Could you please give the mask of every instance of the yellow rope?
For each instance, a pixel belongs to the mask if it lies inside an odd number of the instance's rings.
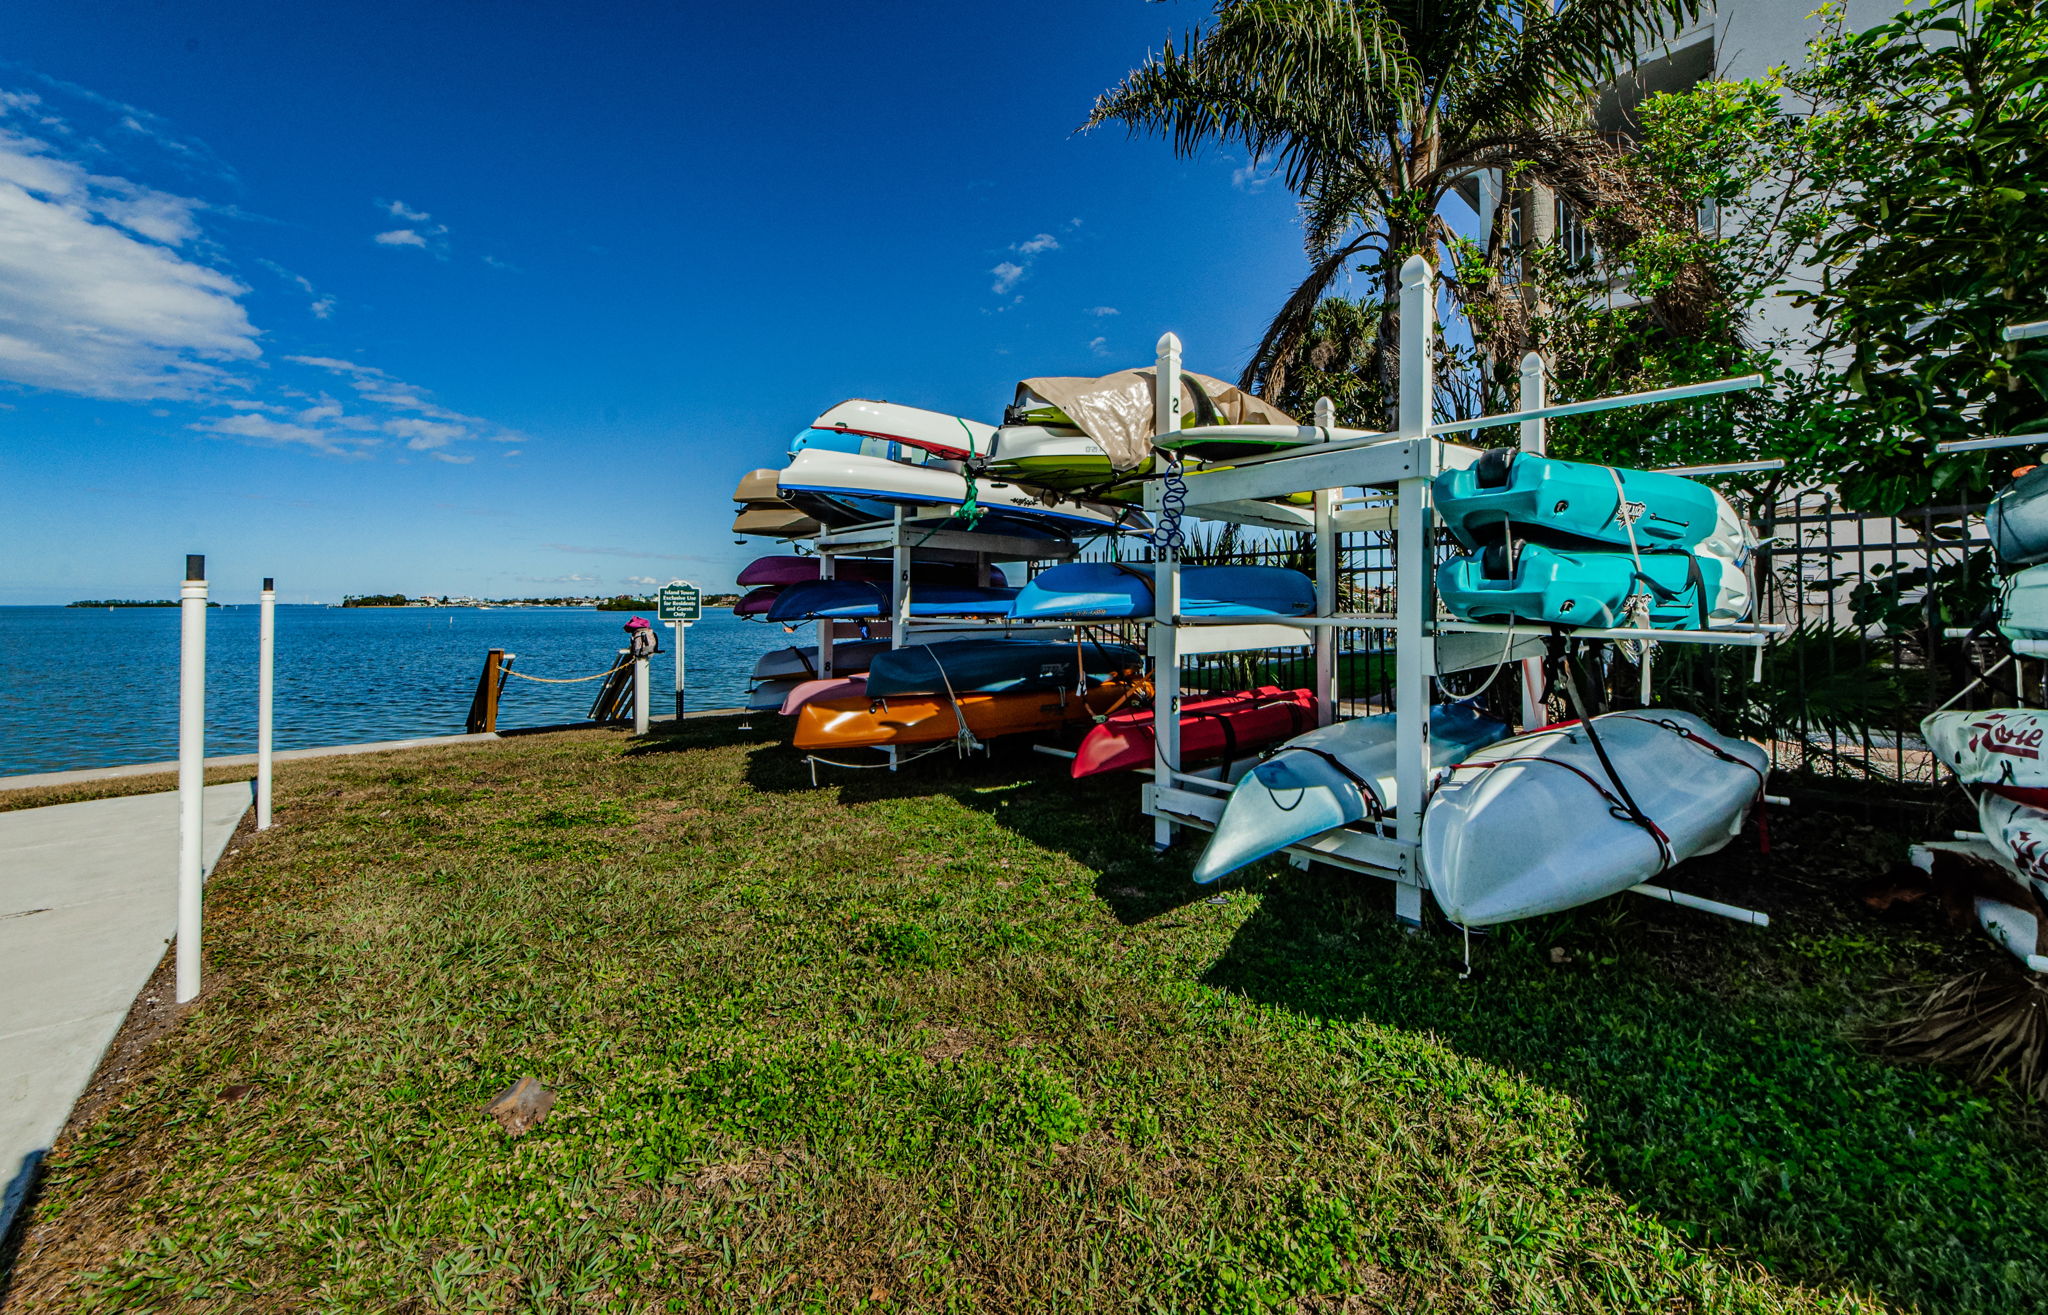
[[[502,674],[540,683],[579,683],[603,678],[629,667],[634,659],[629,659],[609,670],[589,676],[574,678],[545,678],[511,670],[510,665],[501,665],[500,670]]]

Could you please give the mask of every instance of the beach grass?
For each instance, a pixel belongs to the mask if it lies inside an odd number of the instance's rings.
[[[130,1088],[58,1147],[6,1289],[5,1311],[306,1311],[2008,1311],[2048,1308],[2048,1170],[2040,1121],[2012,1096],[1873,1057],[1854,1029],[1895,1005],[1881,988],[1937,980],[1998,953],[1918,912],[1883,921],[1847,900],[1848,885],[1896,859],[1900,841],[1838,816],[1781,817],[1769,858],[1745,839],[1675,883],[1777,913],[1767,930],[1624,898],[1476,941],[1470,979],[1451,931],[1402,932],[1384,883],[1265,864],[1220,895],[1190,886],[1186,848],[1155,856],[1131,778],[1077,786],[1041,755],[832,775],[816,790],[772,719],[688,725],[643,741],[595,731],[281,766],[277,829],[245,840],[210,886],[208,995],[150,1050]],[[558,1093],[551,1115],[514,1140],[483,1109],[522,1074]]]

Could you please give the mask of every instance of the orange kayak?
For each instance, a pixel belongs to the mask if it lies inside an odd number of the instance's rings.
[[[897,695],[877,701],[862,697],[813,700],[800,707],[793,743],[800,750],[931,744],[951,739],[959,732],[953,701],[942,695]],[[956,702],[969,730],[979,739],[1053,730],[1106,713],[1128,698],[1130,691],[1122,681],[1104,681],[1080,697],[1069,691],[1040,691],[961,695]]]

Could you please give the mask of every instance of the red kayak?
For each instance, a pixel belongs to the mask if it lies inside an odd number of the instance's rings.
[[[1181,754],[1183,766],[1221,758],[1234,759],[1317,727],[1317,700],[1310,689],[1284,690],[1271,685],[1251,691],[1184,702],[1180,720]],[[1152,765],[1155,747],[1153,710],[1116,713],[1090,730],[1079,746],[1071,774],[1076,778]]]

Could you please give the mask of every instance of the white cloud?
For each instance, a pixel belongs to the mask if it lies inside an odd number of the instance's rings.
[[[1102,317],[1115,316],[1120,314],[1119,308],[1103,305],[1086,309],[1083,313],[1095,317]]]
[[[458,455],[440,451],[433,451],[429,455],[436,460],[447,463],[464,465],[472,463],[476,458],[472,455]]]
[[[323,320],[330,318],[335,306],[335,300],[332,296],[318,298],[310,304],[309,309],[315,318]]]
[[[1096,357],[1107,357],[1112,354],[1107,347],[1107,341],[1105,337],[1099,336],[1087,343],[1090,350]]]
[[[996,277],[991,290],[998,294],[1008,294],[1026,272],[1025,267],[1014,262],[1004,261],[988,271]]]
[[[249,290],[230,276],[178,250],[196,235],[200,202],[88,170],[56,156],[46,140],[0,127],[0,380],[98,397],[132,399],[193,397],[220,385],[224,364],[258,358],[257,333],[239,300]],[[27,98],[15,96],[0,111],[20,112]]]
[[[1255,156],[1250,162],[1233,169],[1230,180],[1233,187],[1251,194],[1257,194],[1265,188],[1272,179],[1264,156]]]
[[[654,586],[660,583],[656,578],[644,576],[628,576],[623,578],[625,583],[647,586]]]
[[[376,207],[381,213],[403,221],[405,226],[373,234],[372,243],[385,246],[427,249],[439,258],[445,259],[448,252],[447,235],[449,231],[447,224],[432,224],[432,214],[408,207],[401,201],[376,202]]]
[[[327,455],[353,457],[366,457],[384,441],[376,436],[351,434],[317,425],[280,421],[259,414],[241,413],[227,416],[209,417],[190,426],[196,431],[271,446],[303,446]]]
[[[596,583],[599,577],[576,573],[566,575],[550,577],[520,576],[521,580],[532,583],[549,584],[573,584]]]
[[[431,220],[431,215],[426,212],[413,210],[400,201],[394,200],[384,204],[383,208],[390,216],[411,223],[424,223]]]
[[[1039,233],[1033,237],[1013,246],[1012,250],[1029,257],[1045,252],[1059,250],[1060,244],[1051,233]]]
[[[377,233],[372,240],[377,244],[389,246],[407,246],[424,248],[428,245],[427,239],[415,230],[406,228]]]
[[[470,436],[469,431],[463,426],[408,417],[385,420],[381,426],[385,432],[405,438],[408,450],[423,451],[443,448],[451,443]]]

